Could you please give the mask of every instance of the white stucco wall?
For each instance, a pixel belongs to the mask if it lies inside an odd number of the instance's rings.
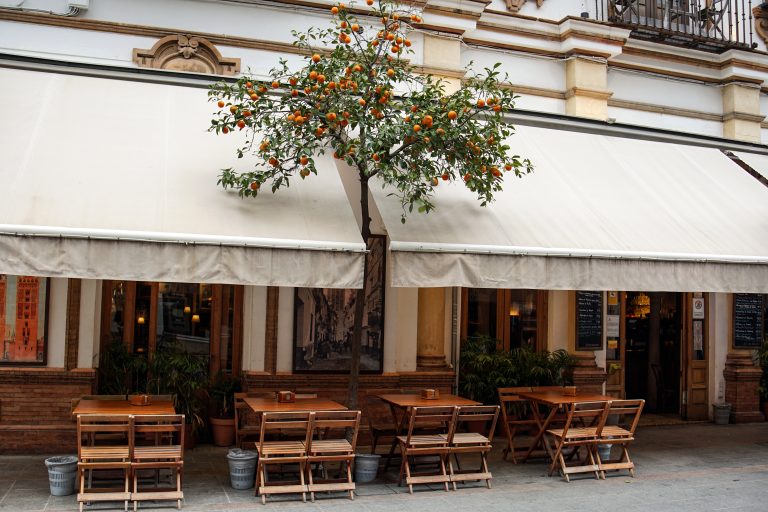
[[[711,293],[706,295],[707,304],[706,308],[708,319],[708,362],[709,366],[708,383],[709,403],[723,402],[725,397],[725,380],[723,375],[726,359],[731,341],[732,330],[731,309],[731,295],[724,293]],[[711,407],[708,413],[712,417]]]
[[[83,279],[81,284],[78,355],[77,368],[94,368],[98,367],[100,339],[100,325],[102,281]]]
[[[568,350],[568,343],[569,327],[568,323],[569,313],[569,308],[568,291],[549,291],[548,304],[548,349],[552,351],[560,349]]]
[[[65,356],[66,314],[68,283],[67,278],[51,278],[49,282],[50,286],[48,291],[49,295],[48,312],[47,366],[51,368],[63,368],[65,365]]]
[[[295,289],[292,287],[280,287],[278,302],[277,351],[276,372],[291,372],[293,363],[293,338],[294,316],[294,299]]]
[[[267,295],[267,288],[262,286],[246,286],[244,290],[243,305],[244,314],[243,319],[243,371],[264,371],[265,365],[264,357],[265,353]]]

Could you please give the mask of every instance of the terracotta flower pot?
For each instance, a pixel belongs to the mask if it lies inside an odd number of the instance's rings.
[[[216,446],[221,446],[225,447],[232,446],[234,442],[235,433],[234,418],[217,418],[211,417],[210,422],[213,440],[213,444]]]

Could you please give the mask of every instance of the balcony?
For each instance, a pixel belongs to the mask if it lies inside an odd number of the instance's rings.
[[[631,29],[632,37],[667,44],[719,53],[731,48],[752,49],[757,47],[757,43],[753,40],[753,2],[756,7],[768,3],[756,0],[594,0],[594,9],[597,19]]]

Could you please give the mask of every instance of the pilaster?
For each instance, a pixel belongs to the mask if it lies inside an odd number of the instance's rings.
[[[606,120],[608,116],[608,99],[612,96],[612,92],[607,89],[607,62],[602,59],[577,55],[566,62],[566,111],[568,115],[601,120]]]
[[[418,316],[417,339],[417,368],[422,369],[441,369],[446,367],[446,360],[444,351],[445,343],[445,288],[420,288],[418,292]]]
[[[761,142],[761,123],[764,118],[760,113],[760,89],[757,85],[737,82],[725,85],[722,89],[723,107],[723,137],[757,143]]]
[[[754,365],[751,354],[747,352],[730,352],[727,357],[723,374],[725,378],[725,401],[731,404],[731,420],[736,423],[763,421],[764,417],[760,410],[758,387],[762,373],[762,368]]]

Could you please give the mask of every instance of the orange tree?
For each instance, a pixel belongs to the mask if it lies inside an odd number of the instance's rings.
[[[352,9],[341,3],[331,8],[332,24],[326,29],[310,28],[306,33],[293,32],[295,46],[306,56],[302,69],[294,69],[283,59],[264,81],[245,75],[234,83],[216,83],[209,91],[209,100],[216,102],[220,110],[215,114],[209,130],[222,135],[238,130],[246,131],[245,142],[237,148],[238,158],[254,153],[257,162],[251,170],[240,172],[230,168],[221,170],[218,183],[226,189],[236,189],[242,197],[255,197],[267,187],[274,192],[298,178],[311,179],[317,172],[314,159],[328,151],[357,171],[360,184],[363,240],[368,241],[370,233],[368,182],[375,177],[399,198],[403,207],[402,222],[411,211],[428,212],[434,208],[432,197],[440,182],[461,181],[485,206],[502,187],[505,172],[520,176],[533,170],[529,161],[511,153],[507,141],[514,128],[504,120],[504,113],[513,108],[515,95],[503,85],[507,78],[499,72],[499,64],[481,74],[469,76],[457,91],[447,93],[445,81],[415,72],[407,57],[413,53],[409,33],[423,21],[416,12],[391,0],[366,0],[367,7]],[[351,352],[349,405],[356,405],[365,292],[357,291]]]

